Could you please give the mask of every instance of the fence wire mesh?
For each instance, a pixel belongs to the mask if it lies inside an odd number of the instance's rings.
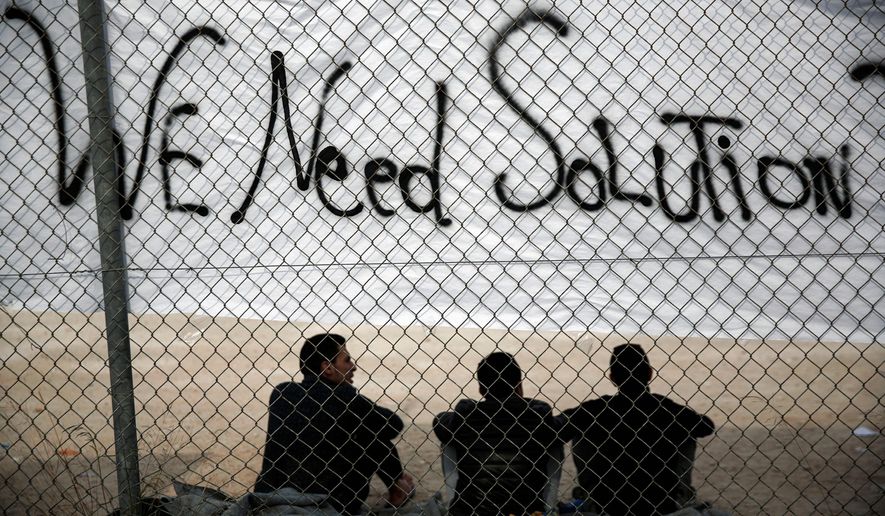
[[[169,1],[106,3],[113,106],[116,206],[123,223],[141,497],[172,505],[173,482],[217,489],[232,497],[288,486],[307,492],[332,492],[332,509],[346,512],[363,502],[378,514],[413,490],[404,512],[449,509],[452,514],[513,514],[548,511],[620,514],[661,513],[704,502],[729,513],[866,514],[885,510],[883,379],[885,159],[883,100],[884,12],[875,2],[562,0],[555,3],[319,0],[311,2]],[[4,513],[103,514],[119,507],[104,311],[102,280],[78,6],[63,0],[2,2],[0,81],[2,92],[0,382],[0,508]],[[347,349],[318,362],[320,381],[303,373],[299,355],[309,337],[326,333],[344,335]],[[631,361],[632,378],[609,361],[625,342],[647,350],[650,371]],[[650,377],[653,396],[630,387]]]

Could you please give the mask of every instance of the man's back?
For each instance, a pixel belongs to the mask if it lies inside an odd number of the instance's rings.
[[[457,404],[454,411],[440,414],[434,422],[434,431],[442,444],[453,446],[458,453],[458,482],[450,513],[455,515],[468,514],[520,514],[545,509],[542,494],[546,481],[546,467],[549,450],[558,437],[557,426],[548,404],[512,395],[506,402],[491,400],[480,401],[462,400]]]
[[[678,464],[686,462],[680,451],[699,437],[710,435],[715,427],[711,420],[665,397],[646,392],[636,396],[616,395],[588,401],[564,414],[569,437],[574,439],[573,452],[578,473],[578,483],[589,499],[607,513],[615,516],[629,514],[642,515],[661,514],[678,510],[683,493],[679,493],[680,475]]]
[[[382,442],[394,439],[403,429],[402,420],[391,411],[378,406],[359,394],[353,386],[347,384],[331,385],[312,376],[300,384],[289,382],[277,386],[272,393],[269,406],[268,436],[262,469],[255,486],[255,492],[268,492],[289,486],[306,493],[330,493],[332,504],[344,512],[355,513],[366,498],[370,478],[379,468],[379,459],[391,452]]]

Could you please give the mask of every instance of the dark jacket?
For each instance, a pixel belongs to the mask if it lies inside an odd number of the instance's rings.
[[[350,384],[337,385],[328,383],[315,377],[307,377],[301,384],[289,382],[278,385],[271,394],[269,408],[268,433],[262,468],[255,486],[255,492],[268,492],[289,486],[303,492],[330,494],[330,501],[335,508],[346,514],[358,514],[368,494],[370,479],[376,472],[387,485],[391,485],[402,473],[402,466],[392,442],[404,428],[403,422],[394,412],[379,406],[363,396]]]
[[[547,480],[546,467],[549,449],[558,441],[558,421],[551,415],[551,406],[539,401],[514,396],[503,402],[487,399],[483,401],[461,400],[453,411],[440,414],[434,420],[433,429],[442,444],[453,446],[458,454],[458,478],[455,495],[449,512],[454,515],[474,515],[523,514],[544,510],[542,491]]]
[[[680,470],[686,461],[683,451],[698,438],[712,434],[715,426],[710,419],[665,397],[645,391],[632,396],[621,394],[588,401],[564,413],[561,417],[565,423],[564,434],[567,439],[575,441],[572,449],[578,476],[577,497],[588,497],[601,511],[613,516],[666,514],[680,509]]]

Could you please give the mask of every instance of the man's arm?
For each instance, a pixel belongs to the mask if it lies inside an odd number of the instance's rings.
[[[715,430],[715,425],[709,417],[699,414],[687,406],[680,405],[668,399],[667,401],[671,404],[671,409],[676,413],[676,423],[680,428],[688,433],[690,437],[695,438],[705,437],[711,435]]]
[[[454,421],[457,416],[457,414],[453,412],[444,412],[435,416],[432,427],[434,433],[440,441],[443,446],[453,441],[454,436]]]
[[[700,419],[694,428],[691,434],[692,437],[697,438],[705,437],[713,434],[715,430],[715,425],[711,418],[705,415],[699,415]]]
[[[353,388],[348,399],[344,400],[348,410],[357,417],[360,430],[368,432],[375,439],[391,441],[397,437],[404,430],[404,422],[396,413],[375,403],[359,393]]]
[[[534,399],[529,399],[529,407],[543,418],[541,425],[538,429],[535,438],[540,442],[550,446],[559,445],[565,442],[564,436],[562,432],[565,426],[566,419],[561,415],[554,418],[552,406],[543,401]]]
[[[476,407],[476,401],[467,399],[462,399],[456,405],[454,411],[443,412],[437,415],[434,419],[432,427],[435,434],[440,441],[442,445],[450,444],[454,439],[454,436],[457,431],[464,423],[464,413],[468,413]]]
[[[365,451],[376,466],[376,473],[389,490],[388,502],[395,507],[403,505],[412,495],[414,491],[414,482],[411,476],[405,472],[397,450],[392,441],[404,430],[403,420],[391,410],[381,406],[361,395],[354,389],[353,396],[348,402],[348,409],[359,418],[359,427],[356,431],[360,433],[365,433],[370,440]]]
[[[558,439],[562,442],[568,442],[574,440],[580,433],[578,421],[579,417],[578,414],[582,408],[579,404],[578,406],[564,411],[559,415],[554,418],[556,427],[555,427],[558,431]]]
[[[263,459],[262,469],[256,482],[255,492],[271,492],[284,486],[288,480],[288,476],[283,470],[283,460],[288,448],[295,440],[295,435],[286,423],[286,421],[293,410],[291,402],[286,399],[281,390],[286,388],[285,384],[274,388],[271,394],[268,406],[268,423],[267,436]]]

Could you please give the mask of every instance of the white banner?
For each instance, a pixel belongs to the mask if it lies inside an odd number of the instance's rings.
[[[305,321],[589,330],[734,337],[880,341],[885,329],[883,293],[885,194],[883,11],[871,3],[698,1],[646,3],[621,0],[543,4],[476,2],[253,1],[241,7],[218,1],[125,1],[108,3],[113,77],[133,311],[192,312]],[[100,308],[101,293],[91,169],[85,161],[88,131],[76,4],[45,1],[7,4],[0,34],[4,131],[0,143],[2,303],[40,309],[91,311]]]

